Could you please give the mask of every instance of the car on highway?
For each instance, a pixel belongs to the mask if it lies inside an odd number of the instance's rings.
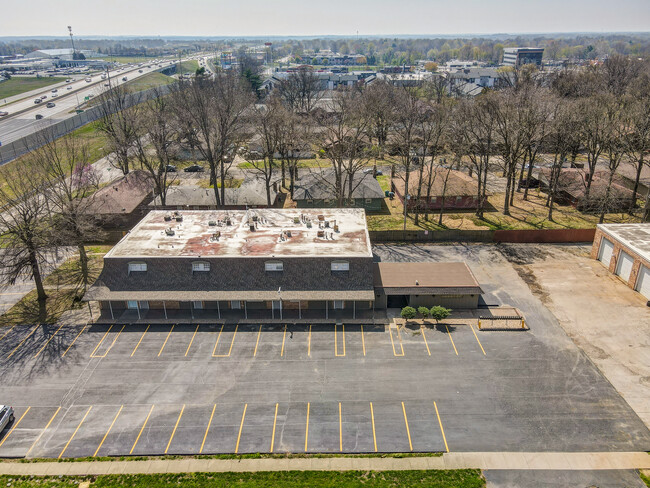
[[[72,88],[73,87],[69,86],[68,85],[67,90],[71,90]]]
[[[35,117],[36,120],[39,120],[43,118],[43,115],[41,114],[36,114]]]
[[[47,95],[43,95],[39,98],[41,98],[41,100],[43,100],[47,98]]]
[[[14,412],[13,407],[5,405],[0,405],[0,432],[5,429],[7,425],[14,421]]]
[[[42,102],[41,98],[38,98],[34,100],[35,105],[36,104],[40,104]]]
[[[9,114],[7,111],[0,111],[0,117],[1,117],[5,116]]]
[[[54,102],[48,102],[46,106],[48,108],[54,108],[56,106]]]
[[[53,89],[52,88],[51,93],[57,93],[58,90],[57,89]]]
[[[204,168],[202,166],[194,164],[196,165],[187,166],[184,170],[184,172],[192,173],[193,172],[203,172],[204,170]]]
[[[177,172],[177,167],[173,165],[167,165],[166,168],[166,172]]]
[[[141,69],[140,68],[139,73],[143,73],[143,70]]]
[[[54,98],[58,97],[58,93],[57,95],[56,93],[52,95],[52,98]]]
[[[71,83],[72,81],[72,79],[66,79],[65,82],[67,83]]]
[[[92,81],[92,78],[88,77],[90,78],[86,78],[85,80],[88,84],[89,83]]]

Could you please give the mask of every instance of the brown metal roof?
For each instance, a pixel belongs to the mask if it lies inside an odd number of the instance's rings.
[[[482,293],[481,287],[465,262],[451,262],[447,263],[435,262],[381,262],[374,264],[374,288],[383,288],[387,294],[391,294],[391,289],[399,289],[402,293],[406,294],[413,290],[435,294],[441,289],[448,289],[452,288],[459,292],[464,290],[468,293]]]

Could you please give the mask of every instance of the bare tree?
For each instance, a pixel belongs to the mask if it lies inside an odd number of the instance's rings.
[[[130,92],[124,85],[119,85],[109,90],[103,92],[96,98],[99,102],[98,109],[101,115],[96,124],[98,130],[107,136],[109,152],[113,155],[110,162],[125,175],[130,171],[130,152],[138,137],[137,130],[137,122],[139,110],[139,96]]]
[[[368,135],[372,144],[376,145],[376,155],[380,159],[384,159],[384,153],[390,132],[392,129],[394,120],[396,96],[396,89],[393,84],[385,80],[378,80],[363,89],[362,96],[362,107],[364,112],[364,116],[368,121]]]
[[[320,80],[316,74],[306,67],[301,67],[295,72],[289,74],[286,79],[281,80],[277,85],[277,91],[279,96],[290,109],[296,112],[303,113],[310,113],[315,107],[318,102],[323,96],[323,92]]]
[[[635,168],[635,177],[633,191],[633,203],[636,204],[640,178],[644,167],[650,164],[646,156],[650,151],[650,97],[643,98],[634,98],[628,103],[630,118],[631,129],[625,140],[627,144],[626,150],[627,154]]]
[[[32,172],[28,166],[18,169],[17,167],[0,167],[0,176],[4,182],[0,187],[0,250],[2,257],[0,261],[0,278],[3,283],[14,284],[20,279],[28,278],[33,280],[36,288],[40,322],[44,321],[47,315],[46,308],[47,295],[43,284],[42,265],[47,262],[49,250],[53,248],[51,241],[52,235],[52,223],[43,189],[37,175]],[[25,176],[25,171],[30,172],[30,177]]]
[[[578,105],[578,112],[581,116],[580,127],[580,137],[587,156],[588,171],[584,198],[588,201],[594,173],[600,157],[605,149],[605,145],[607,133],[607,121],[606,106],[608,102],[606,95],[596,95],[596,96],[581,100]]]
[[[297,175],[298,167],[298,157],[307,145],[307,141],[311,138],[310,130],[311,126],[311,119],[299,115],[289,110],[285,109],[280,112],[280,116],[282,123],[279,128],[277,149],[278,155],[281,160],[283,187],[285,178],[285,168],[288,168],[290,183],[289,189],[292,198]]]

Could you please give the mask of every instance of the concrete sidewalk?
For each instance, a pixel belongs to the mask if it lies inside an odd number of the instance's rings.
[[[650,468],[650,456],[644,452],[544,453],[502,452],[454,452],[438,457],[370,458],[351,457],[329,458],[228,459],[191,459],[128,461],[64,462],[42,462],[30,463],[8,462],[0,463],[0,475],[38,475],[42,476],[77,475],[131,474],[202,472],[236,472],[308,470],[322,471],[329,470],[339,471],[358,470],[366,471],[463,469],[467,468],[497,470],[625,470]]]

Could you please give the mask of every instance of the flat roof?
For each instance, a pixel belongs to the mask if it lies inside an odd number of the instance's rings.
[[[631,224],[598,224],[597,228],[602,230],[606,234],[637,254],[643,259],[650,262],[650,223],[633,223]]]
[[[230,210],[192,210],[175,212],[160,210],[150,212],[104,257],[108,258],[218,257],[372,257],[364,209],[270,209]],[[176,215],[182,217],[182,221],[176,221]]]
[[[379,288],[421,289],[434,288],[453,288],[457,289],[466,288],[481,293],[479,284],[466,263],[462,262],[380,262],[374,264],[374,287]]]

